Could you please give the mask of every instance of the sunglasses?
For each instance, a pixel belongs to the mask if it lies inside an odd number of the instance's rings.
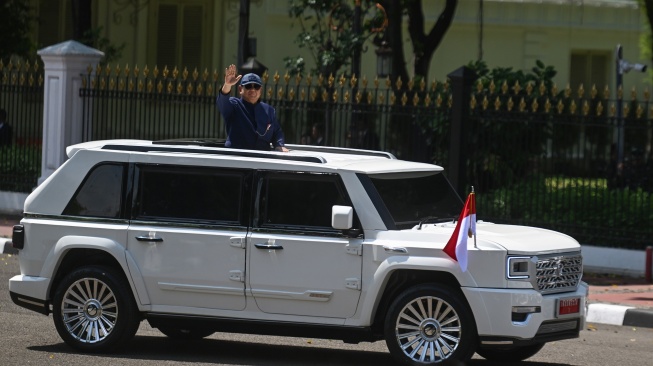
[[[244,88],[248,90],[253,89],[257,90],[261,89],[261,85],[256,84],[252,83],[244,85]]]

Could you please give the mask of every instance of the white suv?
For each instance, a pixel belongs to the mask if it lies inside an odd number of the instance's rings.
[[[391,354],[401,363],[415,365],[467,360],[476,352],[489,360],[518,361],[536,354],[546,342],[578,337],[585,324],[587,286],[582,280],[582,260],[579,243],[566,235],[543,229],[478,222],[476,247],[470,239],[466,272],[442,250],[452,234],[463,203],[447,181],[440,166],[399,160],[385,152],[293,145],[289,153],[226,149],[208,141],[151,141],[115,140],[83,143],[67,148],[68,160],[26,199],[22,222],[14,228],[13,247],[19,250],[20,274],[9,280],[10,295],[15,304],[53,317],[57,331],[65,342],[81,351],[109,351],[131,340],[143,318],[169,337],[189,339],[205,337],[217,331],[338,339],[352,343],[385,339]]]

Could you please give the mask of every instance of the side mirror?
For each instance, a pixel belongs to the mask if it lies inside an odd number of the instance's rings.
[[[348,230],[352,228],[353,224],[353,208],[349,206],[342,206],[334,205],[332,208],[332,228],[340,230]]]

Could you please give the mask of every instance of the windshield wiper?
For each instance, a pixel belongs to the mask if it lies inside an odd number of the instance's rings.
[[[426,216],[428,217],[421,218],[419,222],[417,230],[421,230],[423,224],[425,224],[429,222],[437,222],[442,220],[443,219],[437,216]]]

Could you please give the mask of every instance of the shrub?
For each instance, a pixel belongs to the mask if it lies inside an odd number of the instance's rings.
[[[520,182],[511,186],[494,190],[485,194],[478,194],[478,218],[499,222],[534,225],[561,231],[572,236],[583,244],[614,247],[621,247],[641,250],[650,244],[650,238],[653,233],[650,223],[653,222],[653,195],[641,189],[609,189],[606,179],[571,178],[557,176],[549,177],[537,176]]]
[[[0,190],[6,191],[23,192],[29,192],[36,186],[37,180],[41,172],[41,146],[28,145],[0,147]]]

